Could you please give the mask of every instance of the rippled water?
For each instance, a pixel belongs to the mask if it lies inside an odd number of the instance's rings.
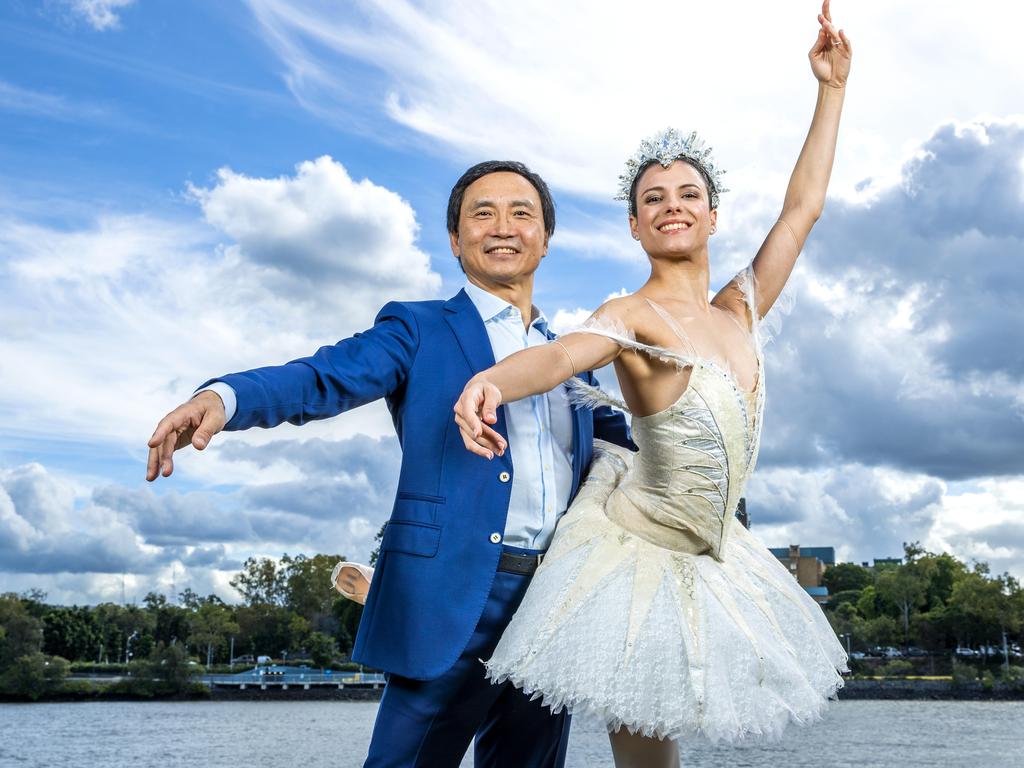
[[[0,705],[0,766],[136,768],[158,767],[261,768],[358,768],[365,755],[377,704],[362,702],[258,702],[107,703]],[[823,721],[807,729],[790,728],[781,743],[730,747],[682,744],[683,766],[767,766],[790,768],[893,766],[970,766],[974,768],[1006,768],[1024,765],[1024,702],[978,702],[852,701],[835,703]],[[573,725],[567,767],[578,768],[612,765],[606,735],[598,724],[577,719]],[[462,765],[472,766],[471,756]]]

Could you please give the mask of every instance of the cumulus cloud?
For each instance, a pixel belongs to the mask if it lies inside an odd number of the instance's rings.
[[[133,4],[136,0],[63,0],[69,11],[73,16],[79,18],[97,31],[102,31],[119,28],[120,24],[119,11]]]
[[[5,333],[0,340],[0,413],[9,429],[28,434],[143,444],[159,417],[212,375],[295,359],[371,325],[379,306],[394,298],[433,298],[441,284],[426,254],[415,245],[417,226],[413,209],[395,194],[367,180],[353,181],[339,162],[322,158],[300,165],[295,176],[260,180],[222,169],[215,185],[191,191],[215,230],[197,221],[112,213],[68,230],[12,217],[0,217],[0,289],[8,299],[0,308]],[[392,429],[382,406],[343,420],[307,428],[303,435],[388,434]]]
[[[129,525],[100,505],[88,503],[78,504],[72,489],[37,463],[0,470],[0,571],[42,574],[70,572],[117,573],[127,571],[139,572],[149,570],[159,558],[159,551],[145,549]]]
[[[100,598],[119,600],[121,578],[128,578],[128,595],[138,597],[152,590],[167,592],[189,586],[202,593],[217,592],[227,600],[237,597],[227,583],[247,557],[278,557],[284,552],[337,552],[365,562],[373,548],[375,534],[391,512],[401,459],[396,438],[376,439],[360,435],[347,440],[278,440],[259,448],[237,441],[224,444],[224,460],[244,463],[257,473],[285,463],[297,479],[224,489],[188,491],[108,484],[89,490],[58,476],[37,463],[0,470],[0,564],[6,589],[42,588],[62,602],[92,602]]]
[[[951,480],[1024,473],[1024,357],[1014,340],[1024,334],[1024,317],[1018,299],[1024,289],[1020,258],[1024,250],[1024,121],[1007,120],[940,127],[904,169],[902,181],[863,205],[833,201],[812,237],[796,281],[798,305],[768,357],[771,395],[764,448],[765,463],[776,465],[828,465],[840,460],[895,467]]]
[[[327,292],[336,302],[339,290],[345,290],[346,302],[353,299],[378,301],[383,291],[395,299],[415,299],[434,295],[440,287],[440,277],[430,269],[430,258],[414,244],[419,230],[413,209],[395,193],[366,179],[352,181],[343,165],[325,156],[297,165],[295,177],[251,178],[223,167],[217,174],[218,183],[210,188],[190,187],[208,222],[235,239],[239,255],[257,266],[271,270],[278,278],[279,290],[302,299],[312,293]]]

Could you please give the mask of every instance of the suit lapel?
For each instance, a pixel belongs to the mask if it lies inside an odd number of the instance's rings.
[[[474,374],[494,365],[495,359],[487,333],[479,313],[465,290],[460,290],[458,294],[444,304],[445,319],[453,331],[456,339]]]
[[[494,365],[496,361],[490,341],[482,319],[473,302],[463,288],[456,296],[444,303],[445,317],[474,375]],[[497,409],[497,421],[493,428],[507,440],[508,434],[505,417],[505,406]],[[508,451],[502,459],[511,468],[511,451]]]

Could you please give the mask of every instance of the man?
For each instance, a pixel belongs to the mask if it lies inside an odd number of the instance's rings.
[[[380,554],[355,643],[353,659],[389,673],[365,766],[457,766],[475,735],[475,765],[495,767],[562,766],[570,722],[565,712],[555,716],[509,684],[490,685],[479,660],[488,657],[517,607],[562,512],[578,488],[591,459],[593,436],[632,447],[623,417],[606,409],[572,409],[563,389],[502,407],[494,427],[508,447],[490,462],[466,451],[451,410],[468,379],[516,350],[548,342],[547,320],[532,304],[533,279],[555,226],[554,207],[546,183],[518,162],[486,162],[469,169],[453,187],[447,212],[451,247],[467,278],[467,286],[449,301],[391,302],[380,311],[372,328],[292,363],[225,376],[205,384],[194,398],[163,418],[151,440],[147,479],[171,475],[173,451],[189,443],[202,451],[216,432],[329,417],[382,397],[386,398],[403,451],[397,498],[381,543]]]

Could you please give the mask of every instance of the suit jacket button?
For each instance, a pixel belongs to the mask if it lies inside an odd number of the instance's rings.
[[[490,541],[495,544],[500,543],[503,537],[497,532],[493,532],[490,536]]]
[[[511,478],[510,473],[506,471],[502,471],[499,475],[499,480],[503,483],[508,483]]]

